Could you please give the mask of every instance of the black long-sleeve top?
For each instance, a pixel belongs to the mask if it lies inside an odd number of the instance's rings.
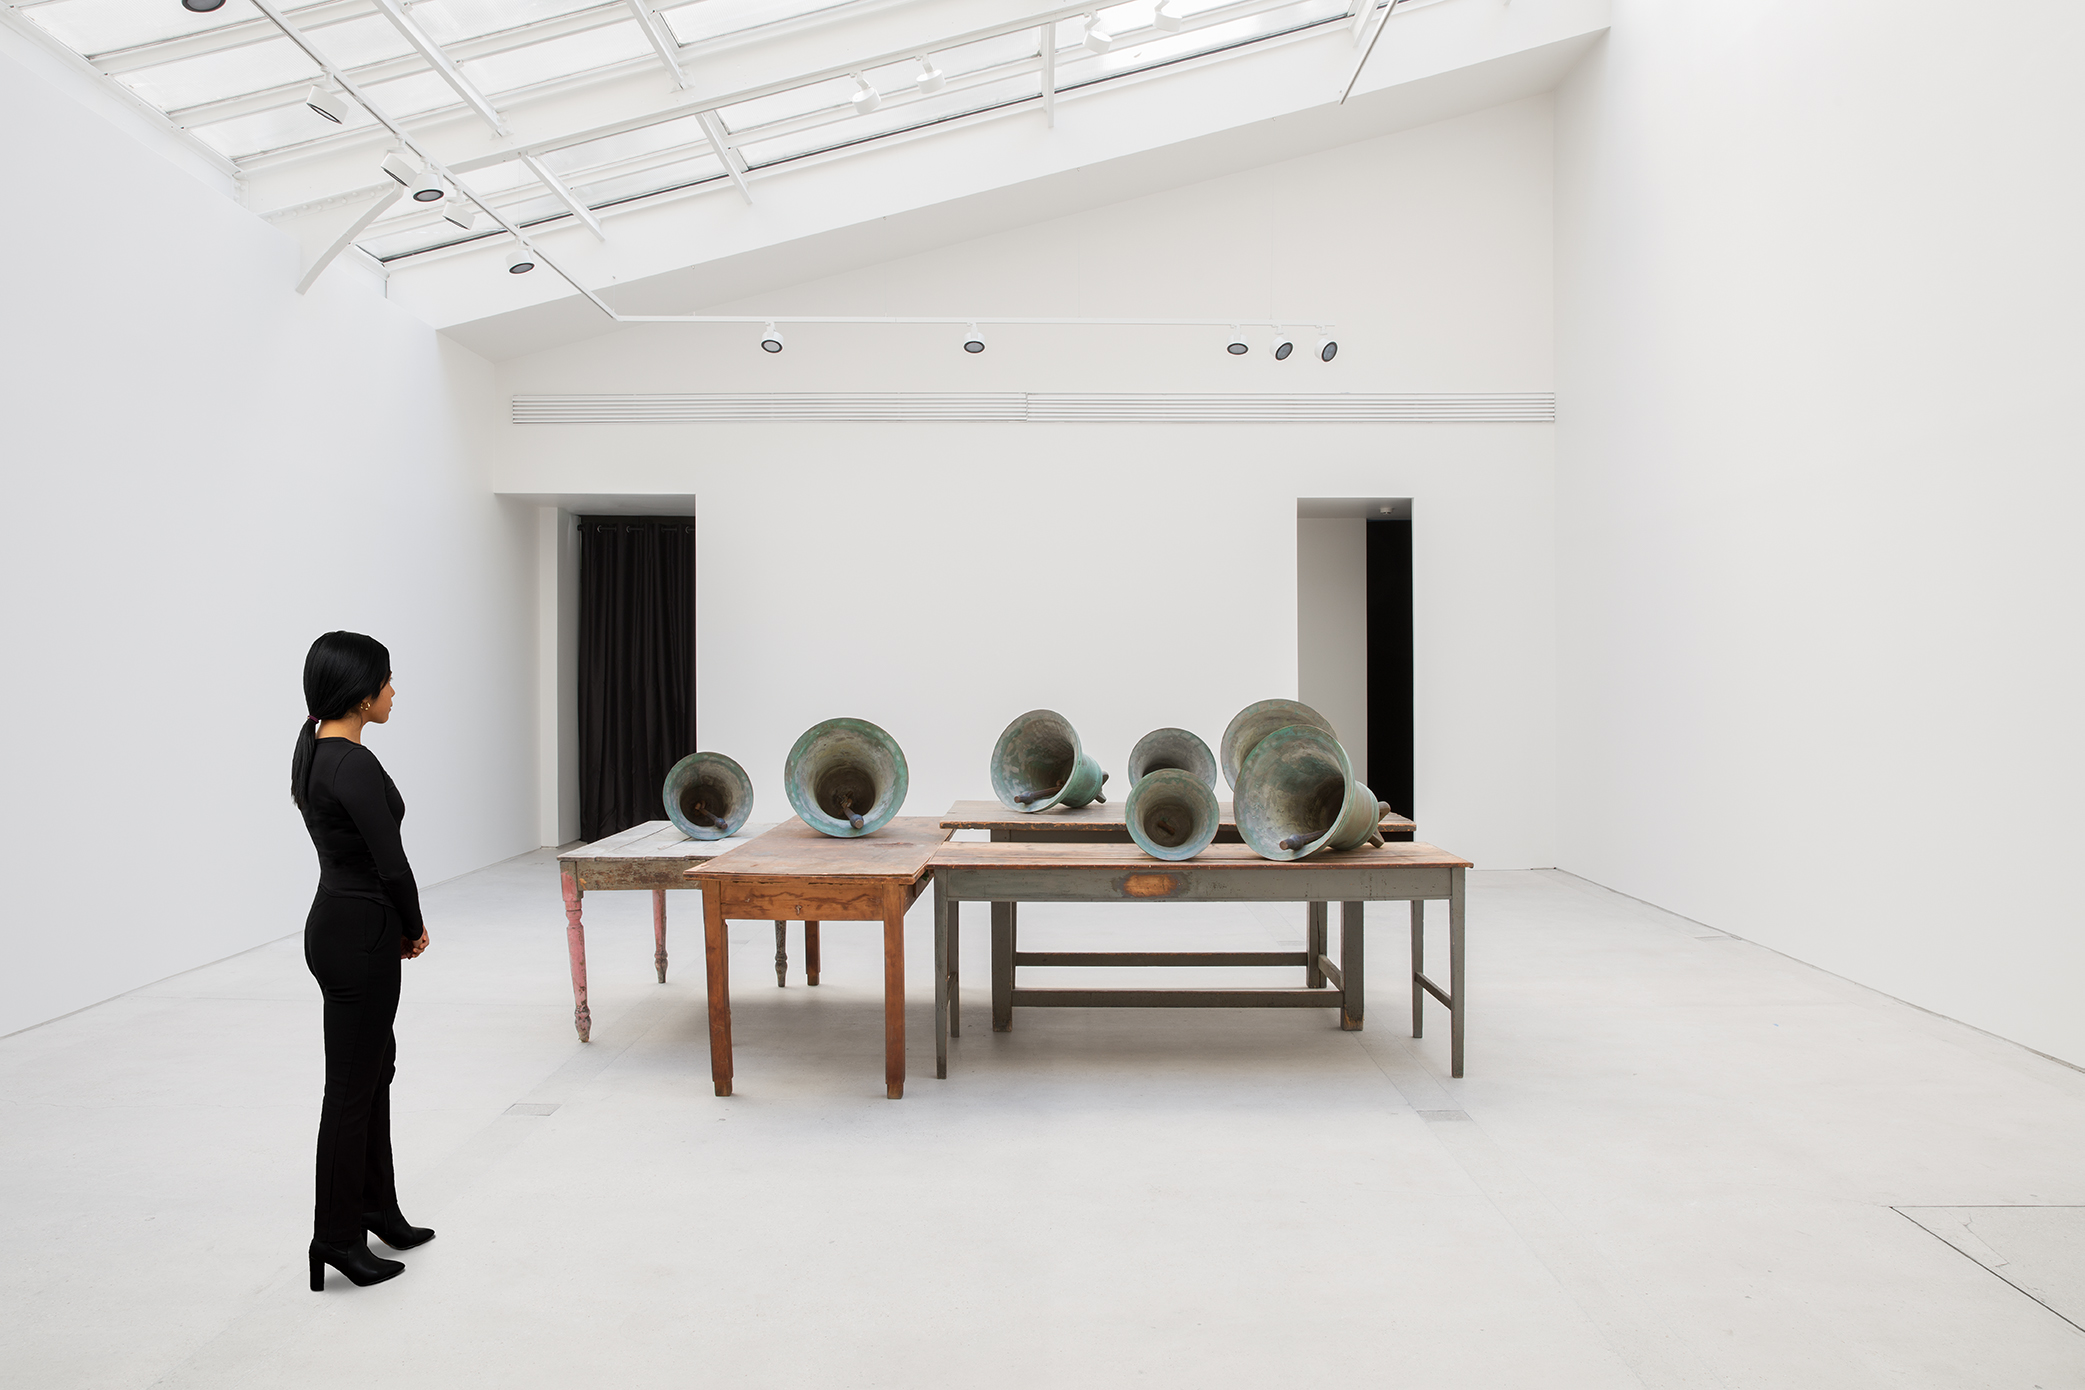
[[[320,860],[320,890],[331,895],[363,898],[388,903],[399,913],[405,938],[417,939],[424,930],[416,883],[402,846],[399,827],[405,810],[402,797],[374,754],[354,741],[338,737],[317,739],[304,810],[305,821]]]

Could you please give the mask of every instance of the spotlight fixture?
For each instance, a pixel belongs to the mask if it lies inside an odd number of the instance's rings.
[[[1226,345],[1226,352],[1234,356],[1246,355],[1249,350],[1249,346],[1238,329],[1234,327]]]
[[[1270,347],[1270,351],[1276,361],[1285,361],[1292,355],[1294,348],[1293,340],[1286,334],[1278,333]]]
[[[1114,36],[1102,27],[1098,11],[1085,15],[1086,22],[1082,37],[1083,46],[1095,54],[1104,54],[1110,51],[1114,43]]]
[[[1171,7],[1175,0],[1162,0],[1155,8],[1151,21],[1152,27],[1162,32],[1171,33],[1181,32],[1184,22],[1183,16],[1172,11]]]
[[[477,208],[461,200],[451,200],[443,212],[445,220],[466,231],[473,229],[477,216]]]
[[[411,187],[420,176],[420,170],[402,150],[394,150],[384,158],[381,168],[386,175],[402,186]]]
[[[536,266],[536,259],[532,250],[524,244],[518,244],[510,250],[507,259],[508,273],[517,275],[531,272]]]
[[[303,100],[307,107],[320,116],[336,124],[341,124],[352,107],[349,99],[344,92],[330,88],[313,85],[303,95]]]
[[[969,328],[963,343],[963,350],[970,354],[978,354],[983,352],[987,346],[984,338],[977,326],[973,324]]]
[[[224,0],[182,0],[183,8],[193,13],[210,13],[219,9],[224,5]]]
[[[1329,362],[1334,359],[1338,351],[1338,345],[1328,329],[1322,332],[1317,344],[1318,355],[1321,361]]]
[[[759,344],[762,350],[771,354],[780,354],[785,346],[783,336],[774,323],[768,323]]]
[[[934,66],[930,58],[924,54],[916,58],[920,68],[915,80],[916,90],[922,94],[932,94],[940,91],[945,84],[945,74]]]
[[[851,102],[858,115],[867,115],[879,109],[881,104],[881,98],[872,85],[859,74],[850,74],[858,89],[857,93],[851,98]]]
[[[409,187],[409,192],[413,201],[425,204],[439,203],[448,196],[448,189],[439,175],[430,170],[422,173]]]

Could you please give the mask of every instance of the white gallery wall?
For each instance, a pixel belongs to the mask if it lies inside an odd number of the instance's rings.
[[[1298,698],[1325,716],[1335,728],[1360,778],[1368,776],[1368,663],[1367,520],[1360,517],[1310,517],[1297,520],[1298,572],[1297,616],[1298,630]]]
[[[2085,372],[2085,184],[2076,176],[2085,114],[2085,10],[2050,0],[1693,4],[1615,0],[1612,33],[1558,93],[1559,496],[1562,866],[2075,1063],[2085,1063],[2085,919],[2075,890],[2085,759],[2080,719],[2085,425],[2075,403]]]
[[[399,695],[394,723],[368,737],[407,799],[406,842],[423,883],[450,876],[534,845],[532,734],[534,650],[532,514],[493,495],[482,446],[493,406],[491,367],[385,302],[373,277],[342,266],[300,299],[295,245],[74,97],[71,82],[9,36],[0,58],[0,187],[34,192],[34,209],[0,219],[0,453],[10,532],[0,551],[0,639],[9,655],[0,695],[0,850],[10,891],[0,923],[0,1034],[300,929],[315,884],[315,856],[287,794],[288,755],[304,713],[300,677],[304,649],[320,631],[343,627],[375,634],[393,651]]]
[[[785,814],[779,772],[794,738],[818,719],[848,713],[882,723],[908,751],[913,815],[989,792],[983,769],[994,737],[1020,711],[1043,705],[1065,712],[1117,779],[1132,743],[1150,728],[1178,723],[1215,744],[1231,714],[1252,700],[1298,693],[1298,497],[1414,498],[1419,818],[1424,833],[1497,868],[1553,864],[1552,428],[1545,424],[1313,425],[757,424],[500,426],[496,448],[500,490],[525,497],[695,495],[698,521],[698,714],[701,743],[740,759],[755,779],[758,818]],[[978,357],[961,352],[959,329],[792,326],[784,354],[761,354],[754,327],[644,325],[500,363],[499,391],[506,394],[710,391],[1547,391],[1551,382],[1550,108],[1537,99],[972,241],[759,297],[722,312],[1336,318],[1342,349],[1335,362],[1271,361],[1261,329],[1247,357],[1225,355],[1223,330],[1003,328]]]

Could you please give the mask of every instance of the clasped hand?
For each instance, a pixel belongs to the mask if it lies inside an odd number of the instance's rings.
[[[401,944],[401,958],[409,960],[415,958],[427,949],[429,942],[429,936],[424,926],[421,935],[415,940],[404,940]]]

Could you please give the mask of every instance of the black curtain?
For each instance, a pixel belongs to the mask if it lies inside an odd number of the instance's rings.
[[[661,788],[671,765],[696,749],[695,670],[695,530],[693,518],[579,517],[581,537],[577,693],[581,836],[593,842],[637,824],[664,818]]]
[[[1367,523],[1367,654],[1369,751],[1367,779],[1369,787],[1397,813],[1414,819],[1414,750],[1415,746],[1412,557],[1411,520],[1372,520]],[[1390,838],[1409,840],[1414,836],[1406,831]]]

